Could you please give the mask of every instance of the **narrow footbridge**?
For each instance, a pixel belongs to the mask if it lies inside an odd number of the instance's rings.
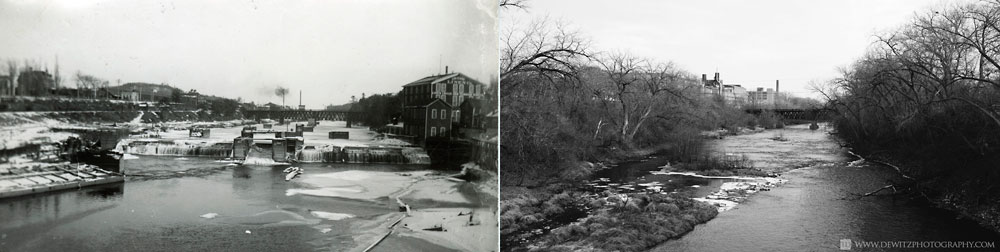
[[[772,113],[776,114],[784,119],[799,120],[828,120],[834,111],[824,108],[819,109],[746,109],[745,111],[750,114],[757,115],[764,113]]]
[[[281,119],[302,121],[310,119],[338,121],[359,121],[362,116],[360,112],[342,111],[316,110],[249,110],[243,112],[245,117],[257,120],[262,119]]]

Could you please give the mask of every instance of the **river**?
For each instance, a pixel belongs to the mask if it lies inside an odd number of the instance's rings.
[[[421,221],[435,215],[474,211],[480,213],[494,212],[496,197],[484,194],[472,183],[448,181],[438,174],[450,174],[456,171],[437,172],[424,165],[375,164],[300,164],[306,173],[291,181],[285,181],[284,166],[239,165],[208,157],[128,156],[121,164],[128,178],[124,184],[62,191],[0,200],[0,251],[360,251],[387,232],[389,223],[402,217],[394,197],[400,197],[414,208],[413,216],[405,219],[374,251],[445,251],[468,250],[464,247],[448,246],[447,233],[463,232],[459,227],[448,227],[456,232],[434,232],[420,230],[445,221],[440,219]],[[465,240],[466,243],[496,244],[495,237],[487,241]],[[480,214],[477,218],[494,218],[496,215]],[[467,215],[455,218],[470,219]],[[492,231],[481,235],[487,238]]]
[[[768,191],[757,192],[732,209],[720,213],[717,217],[678,239],[669,241],[655,247],[650,251],[838,251],[842,238],[857,241],[990,241],[1000,243],[998,234],[982,227],[972,221],[960,218],[956,214],[936,208],[925,201],[905,196],[880,196],[859,198],[858,195],[873,191],[885,185],[887,180],[901,180],[891,168],[862,161],[853,161],[847,151],[838,145],[835,138],[827,133],[828,127],[813,132],[804,125],[796,125],[787,128],[746,135],[732,136],[711,142],[710,147],[714,152],[748,156],[755,166],[769,172],[783,173],[779,178],[788,181]],[[655,158],[644,164],[625,164],[627,172],[620,172],[617,176],[605,175],[620,181],[628,180],[643,183],[658,181],[664,183],[664,188],[680,188],[698,186],[692,196],[699,197],[718,189],[720,184],[732,180],[720,179],[678,179],[686,176],[658,177],[647,174],[651,167],[663,162]],[[884,251],[872,248],[857,249],[865,251]]]

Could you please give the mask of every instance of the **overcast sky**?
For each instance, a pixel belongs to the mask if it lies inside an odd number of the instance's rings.
[[[184,90],[195,89],[202,93],[260,102],[281,102],[272,92],[278,84],[291,89],[287,104],[297,104],[299,90],[303,90],[303,103],[313,110],[325,105],[347,103],[351,95],[398,92],[403,84],[440,72],[443,64],[487,84],[497,71],[496,0],[394,0],[280,1],[255,0],[221,1],[44,0],[0,0],[0,60],[30,60],[52,67],[57,55],[64,86],[75,86],[72,74],[78,71],[115,82],[168,83]]]
[[[837,76],[837,68],[851,63],[862,56],[873,41],[873,35],[898,27],[909,21],[916,11],[922,11],[945,4],[935,0],[821,0],[817,1],[787,0],[743,1],[710,0],[688,1],[610,1],[588,0],[535,0],[527,2],[527,10],[504,8],[500,13],[503,27],[516,23],[525,23],[533,18],[546,16],[569,23],[592,41],[594,49],[605,51],[623,51],[661,61],[672,61],[688,71],[698,75],[707,73],[710,79],[717,68],[726,84],[740,84],[749,89],[760,87],[774,87],[775,80],[781,80],[781,90],[800,96],[819,97],[807,90],[810,80],[827,80]]]

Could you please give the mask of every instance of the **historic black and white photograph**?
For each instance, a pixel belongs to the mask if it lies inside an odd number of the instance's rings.
[[[1000,236],[1000,1],[986,0],[688,1],[500,0],[500,22],[500,215],[501,251],[996,251]]]
[[[499,93],[498,4],[492,0],[391,0],[277,1],[267,0],[179,1],[139,0],[0,0],[0,251],[499,251],[498,201]]]

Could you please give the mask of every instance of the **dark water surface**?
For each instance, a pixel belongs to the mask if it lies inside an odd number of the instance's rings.
[[[129,176],[125,183],[109,186],[95,187],[0,200],[0,251],[341,251],[359,247],[353,236],[365,230],[353,230],[351,224],[357,221],[377,220],[378,216],[398,212],[389,199],[371,201],[332,197],[286,196],[286,192],[293,184],[284,181],[283,166],[236,166],[206,158],[144,157],[123,161],[123,168]],[[407,251],[449,251],[449,249],[417,239],[390,235],[381,251],[395,251],[403,248]],[[317,165],[303,165],[308,172],[331,172],[351,170],[380,171],[405,171],[424,168],[398,165]],[[341,220],[328,220],[311,215],[310,211],[349,214],[357,217]],[[216,213],[217,217],[204,219],[201,215]],[[320,231],[329,227],[328,233]]]

